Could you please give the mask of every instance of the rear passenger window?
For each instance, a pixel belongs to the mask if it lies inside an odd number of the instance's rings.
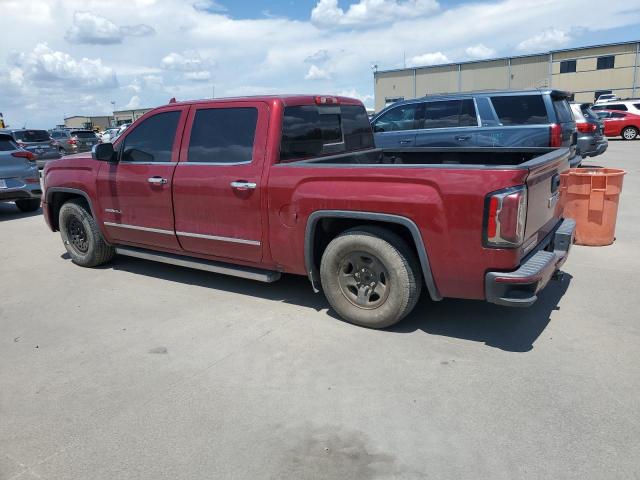
[[[374,122],[374,132],[381,132],[412,130],[417,128],[416,121],[419,104],[406,104],[393,108],[382,115]]]
[[[637,109],[640,110],[640,103],[636,103],[632,105]]]
[[[197,110],[192,127],[187,162],[214,163],[238,163],[251,162],[252,157],[258,114],[257,109],[252,107],[243,107],[239,108],[223,108],[201,109]]]
[[[474,101],[471,99],[466,99],[461,101],[460,107],[459,122],[460,127],[474,126],[478,126],[476,111]]]
[[[340,107],[322,107],[322,114],[319,107],[311,105],[299,106],[286,107],[284,111],[281,146],[280,159],[287,160],[317,156],[326,153],[331,153],[336,150],[344,150],[340,117]]]
[[[571,112],[570,107],[566,99],[562,98],[554,98],[553,101],[554,109],[558,118],[558,122],[561,123],[571,122],[575,120]]]
[[[172,149],[175,137],[177,127],[181,112],[179,111],[171,111],[157,114],[144,120],[141,124],[137,125],[124,139],[122,161],[146,163],[151,162],[170,162],[172,157]]]
[[[370,148],[374,146],[373,136],[368,116],[364,107],[357,105],[345,105],[340,107],[342,118],[342,125],[346,152],[347,151]]]
[[[491,97],[494,108],[502,125],[528,125],[545,124],[549,123],[545,105],[541,95],[523,95],[519,96],[509,96]]]
[[[17,144],[12,140],[10,138],[4,137],[0,137],[0,151],[8,151],[17,150],[18,148]]]
[[[611,118],[625,118],[627,114],[614,112],[612,113],[611,114]]]

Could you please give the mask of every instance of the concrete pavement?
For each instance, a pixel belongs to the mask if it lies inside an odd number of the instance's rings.
[[[478,302],[451,300],[435,303],[423,299],[413,315],[389,331],[371,331],[336,320],[322,297],[314,294],[305,278],[287,277],[273,286],[123,257],[101,269],[83,269],[69,262],[59,236],[48,231],[40,214],[21,214],[12,206],[0,203],[0,479],[328,479],[531,479],[640,478],[640,299],[638,295],[640,263],[640,142],[612,141],[606,154],[587,163],[627,169],[615,245],[599,248],[573,247],[562,282],[553,282],[532,309],[514,310]]]

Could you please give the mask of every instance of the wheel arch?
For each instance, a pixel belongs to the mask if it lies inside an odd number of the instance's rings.
[[[623,136],[623,134],[625,130],[630,128],[636,131],[636,135],[639,135],[640,133],[640,129],[634,125],[625,125],[620,131],[620,136],[624,137]]]
[[[396,215],[371,212],[344,211],[338,210],[323,210],[313,212],[308,218],[305,231],[304,257],[307,274],[315,291],[319,291],[320,287],[319,272],[318,266],[325,248],[331,240],[344,231],[350,228],[363,225],[376,225],[388,228],[404,238],[417,255],[420,263],[425,284],[432,300],[442,300],[434,280],[425,245],[417,225],[409,218]],[[333,224],[328,234],[318,227],[326,225]]]
[[[84,200],[92,216],[96,218],[94,209],[90,198],[88,194],[81,190],[72,188],[60,187],[51,187],[46,190],[46,202],[54,232],[59,230],[58,217],[60,209],[64,203],[72,199],[77,198]]]

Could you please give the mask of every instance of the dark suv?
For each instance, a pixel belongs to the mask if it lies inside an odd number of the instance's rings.
[[[431,96],[398,102],[384,109],[372,119],[376,146],[380,148],[429,147],[569,147],[572,151],[572,165],[580,164],[581,158],[574,156],[577,141],[576,124],[568,102],[569,93],[555,90],[529,90],[525,91],[493,91]]]
[[[30,152],[34,155],[38,168],[42,169],[46,161],[60,158],[61,156],[57,142],[50,137],[49,133],[45,130],[19,129],[3,129],[0,133],[5,133],[11,135],[17,144],[22,148]]]
[[[598,156],[608,149],[608,141],[604,133],[603,125],[595,113],[590,109],[591,103],[571,103],[571,108],[576,120],[578,140],[577,141],[577,149],[576,153],[583,158]]]

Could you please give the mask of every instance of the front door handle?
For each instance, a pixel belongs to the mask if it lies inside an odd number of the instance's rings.
[[[156,185],[163,185],[168,183],[168,180],[165,178],[159,176],[156,176],[148,178],[148,183]]]
[[[234,189],[242,191],[251,190],[256,189],[257,185],[257,184],[253,182],[239,181],[231,181],[230,186]]]
[[[404,145],[409,144],[413,141],[409,139],[403,139],[405,140],[401,140],[400,139],[399,144]]]
[[[470,137],[472,136],[456,136],[455,139],[459,141],[466,141],[472,138]]]

